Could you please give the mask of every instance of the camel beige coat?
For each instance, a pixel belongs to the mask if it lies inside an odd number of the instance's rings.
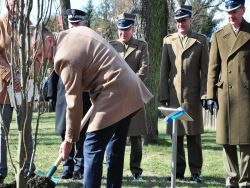
[[[149,60],[147,44],[146,42],[139,40],[136,39],[132,37],[129,41],[126,48],[123,42],[118,40],[116,41],[112,41],[110,42],[111,44],[117,51],[121,56],[127,62],[130,67],[143,82],[145,82],[148,74],[148,66]],[[143,109],[137,112],[135,116],[131,119],[130,128],[129,126],[128,136],[132,136],[145,135],[147,134],[147,126],[145,109],[143,106]]]
[[[111,45],[99,35],[89,28],[85,27],[76,27],[60,33],[57,46],[57,50],[54,61],[54,66],[56,71],[60,76],[65,86],[66,92],[67,109],[66,114],[66,132],[65,139],[70,142],[78,141],[82,109],[82,91],[89,91],[94,107],[93,113],[90,119],[88,130],[88,132],[100,130],[109,126],[115,123],[143,107],[152,97],[152,95],[143,83]]]
[[[170,107],[175,108],[182,106],[186,111],[194,120],[193,122],[179,121],[177,127],[178,135],[196,135],[200,134],[204,132],[202,116],[202,109],[200,101],[201,99],[205,98],[206,90],[207,73],[208,61],[208,51],[207,38],[203,35],[194,32],[190,32],[188,35],[188,39],[186,43],[185,47],[183,47],[178,34],[176,33],[169,35],[164,38],[163,45],[161,65],[160,82],[160,101],[168,100]],[[168,124],[167,131],[170,135],[172,131],[172,126]]]
[[[244,21],[237,36],[235,34],[230,23],[221,29],[213,34],[210,55],[207,90],[207,99],[218,99],[219,107],[216,123],[216,140],[218,144],[229,144],[233,145],[244,144],[250,144],[250,24]]]
[[[7,90],[7,86],[11,78],[11,69],[9,63],[7,62],[7,58],[9,57],[11,41],[11,26],[6,17],[0,17],[0,104],[10,104],[9,96],[8,95]]]

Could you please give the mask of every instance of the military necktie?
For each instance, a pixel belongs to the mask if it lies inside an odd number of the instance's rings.
[[[238,35],[239,29],[235,29],[234,31],[236,36]]]
[[[188,38],[187,35],[180,35],[180,39],[183,47],[185,47],[186,43]]]
[[[126,51],[127,53],[128,45],[124,43],[123,47],[124,45],[123,49],[124,55],[125,58]]]

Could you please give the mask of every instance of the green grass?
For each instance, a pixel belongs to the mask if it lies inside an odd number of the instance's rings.
[[[171,174],[171,141],[170,136],[166,135],[166,127],[163,120],[159,119],[159,137],[157,143],[158,144],[143,146],[143,158],[142,162],[143,174],[143,180],[139,181],[132,181],[129,166],[130,145],[126,147],[124,170],[123,187],[139,188],[150,187],[170,187],[170,183],[165,178]],[[224,187],[224,174],[221,147],[215,143],[215,132],[212,130],[206,130],[202,136],[203,156],[204,161],[203,163],[202,176],[203,182],[200,184],[196,184],[189,181],[190,175],[189,168],[187,167],[185,175],[186,178],[182,181],[177,180],[177,187],[216,187],[220,188]],[[60,141],[60,136],[55,134],[54,117],[55,113],[48,113],[43,115],[40,124],[37,151],[35,159],[36,169],[38,171],[47,172],[58,156],[58,153]],[[15,122],[13,121],[9,135],[11,152],[14,161],[16,161],[17,132]],[[56,186],[63,188],[69,187],[70,188],[82,187],[82,181],[72,181],[62,181]],[[5,182],[6,183],[12,182],[14,179],[14,172],[9,162],[9,172]],[[105,187],[106,164],[104,161],[104,169],[102,187]],[[53,176],[60,177],[62,170],[62,164]]]

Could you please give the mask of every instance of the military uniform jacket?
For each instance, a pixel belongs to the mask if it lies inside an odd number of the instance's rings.
[[[218,144],[230,144],[234,145],[241,144],[250,144],[250,71],[250,24],[244,21],[236,37],[231,24],[229,24],[213,34],[210,55],[207,90],[207,98],[214,99],[218,99],[219,107],[217,115],[216,130],[216,139]]]
[[[161,66],[160,77],[160,102],[165,100],[169,101],[169,107],[176,108],[182,106],[186,111],[194,120],[193,122],[179,121],[177,127],[178,135],[196,135],[200,134],[204,132],[202,116],[202,109],[200,99],[205,98],[206,90],[207,73],[208,61],[208,51],[207,38],[203,35],[192,32],[188,33],[188,38],[185,47],[183,47],[179,37],[178,33],[174,33],[165,37],[163,43]],[[170,135],[172,131],[172,126],[168,124],[167,130]]]
[[[143,41],[139,40],[136,39],[132,37],[128,43],[126,47],[123,42],[118,40],[116,41],[112,41],[110,42],[112,46],[116,49],[123,59],[127,62],[130,67],[142,81],[145,81],[147,77],[148,73],[148,64],[149,60],[148,53],[147,43]],[[147,134],[147,129],[146,118],[145,109],[143,106],[143,109],[138,112],[132,119],[130,125],[128,133],[128,136],[132,136],[145,135]]]
[[[66,92],[67,109],[66,110],[66,133],[65,140],[70,141],[78,141],[82,109],[82,91],[89,91],[91,100],[94,106],[93,112],[90,121],[89,126],[87,131],[90,132],[103,129],[117,122],[140,109],[152,98],[152,95],[143,83],[111,45],[99,35],[89,28],[85,27],[76,27],[60,33],[58,40],[57,49],[54,62],[55,71],[59,74],[65,86]]]

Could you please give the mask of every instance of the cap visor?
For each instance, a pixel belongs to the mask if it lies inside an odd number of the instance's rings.
[[[232,8],[226,9],[224,10],[227,12],[233,11],[241,7],[242,5],[241,4],[237,6]]]
[[[117,25],[118,29],[122,29],[121,30],[130,28],[133,24],[130,24],[126,26],[120,26],[118,23]]]

